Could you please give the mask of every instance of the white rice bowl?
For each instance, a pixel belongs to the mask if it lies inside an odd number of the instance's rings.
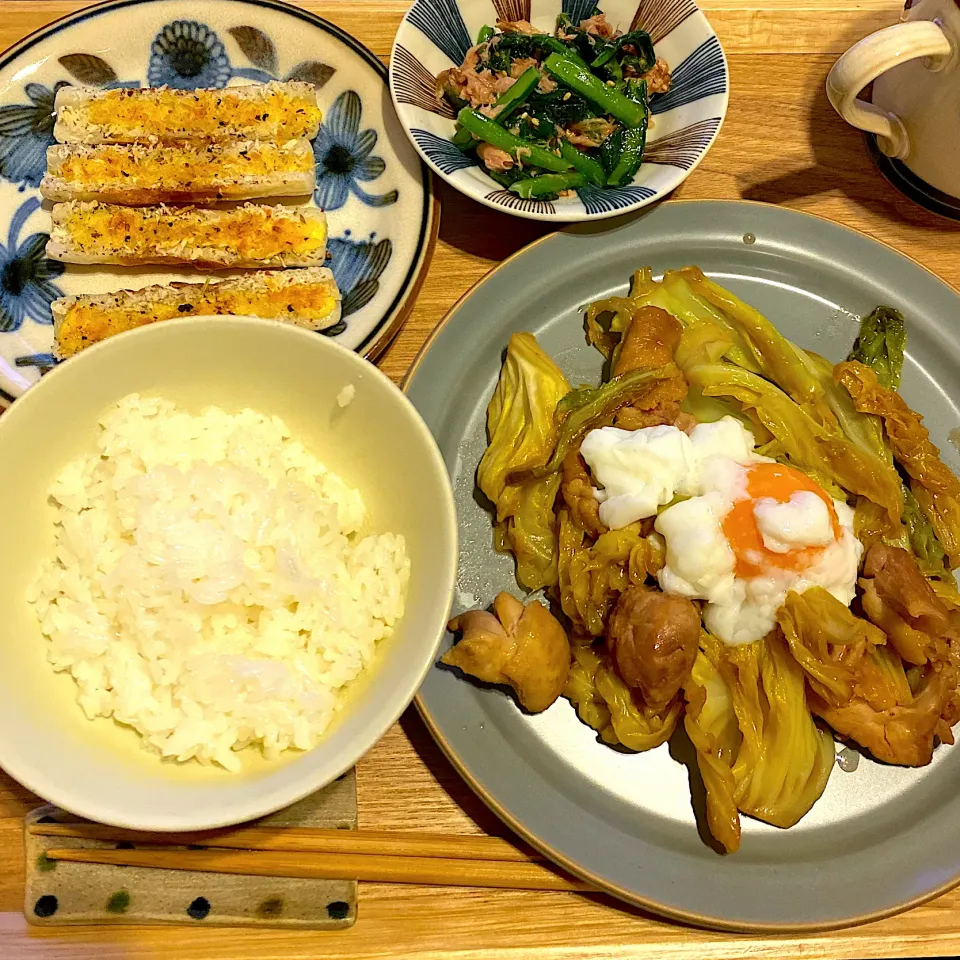
[[[317,744],[343,702],[344,688],[366,668],[402,613],[410,568],[402,535],[364,531],[365,509],[359,493],[322,465],[278,419],[247,410],[231,415],[213,406],[191,416],[167,400],[130,394],[103,415],[96,449],[66,464],[48,491],[55,507],[56,545],[30,592],[54,670],[70,673],[76,682],[78,703],[88,718],[110,717],[137,730],[147,747],[163,756],[239,769],[238,749],[257,743],[269,759],[289,748],[307,750]]]

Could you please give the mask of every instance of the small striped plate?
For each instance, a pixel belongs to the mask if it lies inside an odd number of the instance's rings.
[[[434,78],[444,70],[460,64],[482,26],[501,20],[526,20],[545,32],[553,32],[557,15],[564,12],[576,23],[592,14],[595,0],[416,0],[402,21],[391,55],[390,90],[402,124],[421,156],[436,173],[460,191],[486,205],[531,219],[568,222],[601,219],[637,209],[663,198],[678,186],[699,164],[718,135],[727,108],[729,81],[726,59],[713,29],[693,0],[638,0],[607,0],[599,5],[612,25],[624,31],[643,27],[651,34],[657,55],[667,61],[674,79],[670,91],[651,98],[651,122],[644,162],[631,184],[622,187],[601,189],[591,186],[578,189],[575,196],[554,201],[525,200],[499,187],[474,160],[449,141],[455,129],[454,110],[446,100],[437,101]]]

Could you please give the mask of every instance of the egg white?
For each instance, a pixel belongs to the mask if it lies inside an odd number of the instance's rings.
[[[846,605],[853,601],[862,546],[853,531],[853,511],[842,501],[833,500],[842,535],[836,540],[827,506],[815,493],[797,490],[785,504],[763,497],[755,501],[754,512],[766,549],[783,554],[813,546],[823,549],[815,561],[800,571],[768,565],[761,576],[746,578],[736,576],[736,557],[722,529],[723,520],[736,502],[747,497],[747,467],[772,460],[756,454],[754,436],[731,416],[714,423],[697,425],[688,435],[673,426],[659,426],[633,431],[605,428],[589,432],[580,450],[600,486],[594,493],[600,503],[600,519],[613,530],[658,514],[655,529],[665,540],[666,562],[658,577],[662,591],[705,602],[702,612],[705,627],[726,644],[742,644],[762,639],[775,625],[776,613],[790,592],[821,586]],[[762,566],[763,554],[748,558]]]

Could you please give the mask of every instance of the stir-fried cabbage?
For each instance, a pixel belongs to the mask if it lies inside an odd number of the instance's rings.
[[[572,388],[530,334],[514,334],[488,414],[489,446],[478,471],[479,486],[496,506],[497,548],[514,553],[519,583],[530,589],[545,587],[569,626],[570,668],[562,693],[603,742],[637,751],[655,748],[671,736],[682,713],[706,789],[708,826],[727,852],[739,848],[742,812],[783,828],[795,824],[822,794],[834,763],[834,739],[813,717],[890,763],[927,764],[938,741],[952,742],[951,725],[960,719],[960,593],[950,571],[960,565],[960,482],[944,465],[918,415],[894,392],[903,365],[905,328],[897,311],[880,307],[864,320],[849,358],[838,365],[785,339],[770,320],[691,266],[654,279],[650,267],[635,272],[629,295],[600,299],[586,310],[585,335],[606,361],[600,385]],[[586,433],[598,427],[672,423],[681,428],[734,416],[752,431],[758,452],[808,473],[834,497],[855,507],[854,531],[867,552],[853,610],[818,586],[788,594],[770,634],[753,644],[729,647],[701,629],[696,657],[697,608],[689,599],[683,659],[663,697],[655,698],[641,680],[656,661],[635,638],[653,622],[635,596],[667,602],[652,586],[664,562],[664,546],[648,519],[611,531],[601,522],[592,479],[578,449]]]
[[[515,555],[517,581],[530,592],[553,585],[557,582],[557,565],[558,543],[554,506],[560,484],[560,474],[552,474],[545,477],[507,485],[501,497],[499,509],[503,516],[495,531],[495,545],[499,552],[511,552]]]
[[[707,791],[708,820],[714,835],[729,852],[740,846],[738,810],[782,828],[796,824],[823,793],[835,760],[831,734],[818,729],[807,708],[804,675],[782,638],[773,632],[759,642],[730,647],[705,634],[701,639],[701,648],[685,692],[688,706],[684,725],[697,752],[698,763]]]
[[[679,698],[662,710],[657,711],[641,706],[631,691],[609,663],[605,661],[597,669],[594,680],[597,690],[606,702],[611,718],[611,725],[619,743],[631,750],[639,752],[655,748],[668,740],[676,726],[683,708]]]
[[[709,279],[698,268],[688,268],[681,272],[694,291],[725,316],[733,329],[748,343],[763,375],[775,383],[797,403],[803,407],[821,423],[830,423],[830,418],[824,390],[819,378],[811,372],[805,354],[779,333],[775,326],[758,311]]]
[[[684,727],[696,751],[699,770],[706,789],[706,811],[710,832],[723,846],[727,852],[734,852],[740,847],[740,820],[735,798],[736,785],[733,768],[742,740],[730,687],[722,676],[720,665],[722,652],[720,642],[704,630],[701,634],[700,650],[694,664],[691,676],[684,689],[686,704]]]
[[[685,328],[675,353],[675,361],[688,380],[688,394],[681,405],[683,410],[694,417],[698,422],[715,422],[726,416],[734,416],[746,427],[752,430],[758,443],[770,442],[771,436],[762,425],[752,421],[739,405],[719,397],[706,396],[700,384],[691,378],[690,373],[698,367],[718,364],[728,352],[732,344],[731,334],[709,320],[694,321]]]
[[[839,432],[832,432],[818,423],[781,390],[763,378],[729,364],[699,365],[688,372],[689,378],[701,388],[706,396],[731,396],[778,441],[790,462],[816,479],[835,497],[845,498],[844,491],[864,496],[886,510],[888,528],[898,532],[902,507],[900,479],[892,465],[858,447]]]
[[[611,360],[623,334],[627,330],[640,306],[635,300],[623,297],[610,297],[593,303],[587,309],[585,315],[585,326],[588,342],[598,349],[607,361]]]
[[[777,615],[777,620],[794,658],[804,671],[811,687],[823,700],[833,704],[841,704],[850,700],[856,693],[863,663],[873,647],[885,645],[886,638],[882,631],[867,621],[854,615],[849,608],[821,587],[813,587],[801,593],[791,591]]]
[[[603,697],[596,688],[595,677],[601,662],[600,656],[590,645],[576,644],[571,647],[572,659],[569,676],[563,694],[573,705],[580,720],[598,732],[603,741],[612,745],[619,742],[611,724],[611,714]]]
[[[604,533],[592,543],[587,543],[586,535],[567,509],[561,509],[559,516],[559,594],[563,612],[580,632],[593,638],[604,635],[607,616],[620,593],[630,584],[642,584],[649,575],[654,575],[662,568],[664,561],[661,544],[642,535],[639,523]]]
[[[876,373],[869,367],[854,361],[847,361],[835,366],[835,378],[850,394],[859,413],[876,415],[881,418],[895,458],[912,478],[932,492],[945,494],[955,497],[960,495],[960,481],[940,459],[939,450],[929,439],[929,433],[922,423],[922,417],[910,409],[898,393],[879,384]]]
[[[798,822],[822,794],[834,764],[835,754],[832,736],[816,726],[807,707],[803,672],[781,637],[772,632],[764,640],[751,644],[725,648],[724,654],[734,705],[743,739],[733,770],[736,786],[735,799],[739,810],[777,826],[788,827]]]
[[[511,475],[541,466],[550,458],[557,440],[556,408],[559,402],[571,389],[561,371],[539,346],[532,334],[518,333],[511,337],[499,380],[487,412],[489,443],[477,471],[478,486],[496,507],[496,527],[495,544],[499,550],[509,550],[516,556],[518,581],[530,591],[556,583],[557,542],[554,505],[559,486],[559,475],[515,482]]]
[[[932,491],[917,481],[911,481],[910,489],[928,520],[936,537],[946,554],[950,569],[960,568],[960,499],[951,495]]]
[[[865,452],[881,459],[888,464],[892,463],[892,455],[884,439],[882,421],[877,417],[858,412],[849,394],[834,380],[834,365],[817,354],[806,351],[805,355],[812,371],[816,372],[825,391],[828,404],[840,430],[847,439]]]
[[[879,305],[872,313],[862,319],[859,334],[847,359],[860,362],[874,370],[881,385],[894,390],[899,387],[904,357],[906,330],[902,315],[895,309]]]
[[[540,347],[533,334],[517,333],[511,336],[498,383],[487,410],[487,423],[489,442],[478,468],[477,476],[479,487],[497,508],[498,521],[503,519],[499,504],[512,474],[530,470],[543,465],[549,460],[557,440],[557,425],[555,415],[558,403],[570,390],[570,385],[562,372]]]
[[[676,727],[683,706],[679,698],[661,711],[649,710],[638,703],[630,690],[615,671],[607,658],[588,645],[573,646],[573,661],[564,694],[573,703],[581,720],[597,731],[605,742],[612,745],[621,745],[638,752],[655,748],[668,740]]]
[[[932,577],[950,574],[945,570],[947,561],[946,553],[930,519],[921,506],[916,496],[909,488],[904,487],[904,507],[903,520],[908,536],[908,542],[924,574]]]
[[[835,367],[835,378],[850,394],[858,412],[880,417],[895,460],[910,477],[910,490],[927,519],[932,529],[928,529],[912,509],[913,503],[908,498],[904,518],[910,530],[914,551],[920,550],[928,567],[938,551],[931,539],[936,539],[949,558],[951,569],[960,566],[960,481],[940,459],[939,450],[929,439],[929,434],[921,419],[896,392],[881,385],[876,372],[870,367],[856,361],[847,361]]]

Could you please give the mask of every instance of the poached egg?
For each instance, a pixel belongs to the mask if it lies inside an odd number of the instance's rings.
[[[672,425],[629,431],[607,426],[587,433],[580,450],[599,487],[594,489],[602,522],[613,530],[656,515],[655,529],[665,540],[666,562],[658,577],[662,591],[704,601],[704,626],[726,644],[748,643],[763,638],[774,626],[777,611],[789,593],[820,585],[847,606],[854,597],[862,546],[853,533],[853,511],[846,503],[833,499],[821,486],[801,471],[756,454],[753,435],[736,419],[728,416],[715,423],[700,423],[687,434]]]

